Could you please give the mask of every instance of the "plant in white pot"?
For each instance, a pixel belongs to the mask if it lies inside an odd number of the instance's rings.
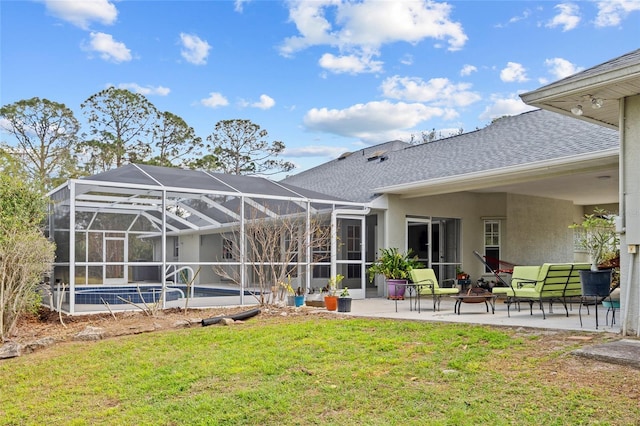
[[[604,266],[603,263],[619,252],[619,238],[615,230],[615,216],[601,209],[596,208],[592,214],[586,214],[583,221],[579,224],[574,224],[569,227],[578,231],[577,240],[578,245],[588,253],[591,264],[591,271],[581,271],[581,278],[583,285],[583,296],[606,296],[610,293],[612,270],[610,266]]]
[[[378,259],[370,266],[368,272],[370,281],[374,281],[375,275],[380,274],[385,276],[388,289],[388,298],[393,299],[403,299],[410,271],[415,268],[420,268],[424,266],[418,260],[418,256],[412,256],[412,251],[408,250],[406,253],[402,253],[396,248],[391,248],[385,249],[383,248]]]

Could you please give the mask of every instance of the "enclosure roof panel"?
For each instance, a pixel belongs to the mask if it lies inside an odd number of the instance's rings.
[[[119,168],[84,178],[84,180],[121,184],[125,187],[129,184],[154,186],[159,188],[184,188],[200,190],[204,192],[216,192],[244,194],[260,194],[265,196],[284,197],[303,199],[325,200],[331,202],[345,202],[343,199],[313,191],[296,187],[288,184],[278,183],[262,177],[225,174],[194,170],[135,164],[129,164]]]

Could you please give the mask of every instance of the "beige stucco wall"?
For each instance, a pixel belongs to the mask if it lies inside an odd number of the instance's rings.
[[[393,195],[388,196],[388,210],[380,219],[385,219],[380,230],[382,239],[378,241],[378,246],[406,248],[406,220],[407,216],[418,217],[441,217],[461,219],[462,233],[461,261],[464,269],[475,280],[484,273],[483,265],[473,254],[474,249],[482,253],[484,246],[484,219],[501,220],[501,248],[503,260],[519,264],[540,264],[546,262],[572,262],[574,258],[573,245],[573,231],[567,227],[583,214],[582,208],[577,208],[569,201],[513,194],[497,193],[479,193],[463,192],[458,193],[415,198],[404,198]]]
[[[507,194],[508,201],[506,227],[507,232],[503,247],[511,262],[523,265],[535,265],[547,262],[572,262],[574,258],[573,247],[573,232],[569,227],[574,221],[574,207],[572,201],[526,196],[515,194]]]

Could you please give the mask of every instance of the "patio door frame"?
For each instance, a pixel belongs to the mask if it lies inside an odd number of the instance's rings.
[[[447,220],[440,220],[439,218],[425,217],[413,217],[407,216],[405,227],[405,250],[413,249],[416,253],[415,243],[416,239],[421,246],[424,242],[424,236],[421,234],[417,239],[410,234],[413,227],[422,225],[426,227],[426,241],[427,245],[426,250],[418,250],[419,260],[428,268],[433,268],[440,285],[443,285],[444,280],[450,280],[455,278],[455,274],[452,276],[447,276],[447,270],[455,270],[455,266],[461,264],[457,260],[460,256],[459,251],[454,262],[447,261],[445,246],[447,228],[446,224]],[[419,255],[425,251],[427,257]]]

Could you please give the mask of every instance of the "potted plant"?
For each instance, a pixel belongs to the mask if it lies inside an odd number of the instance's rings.
[[[352,300],[349,292],[347,286],[344,286],[339,296],[338,301],[338,312],[350,312],[351,310],[351,302]]]
[[[295,307],[299,307],[303,305],[305,297],[304,296],[304,291],[302,287],[298,287],[296,291],[296,293],[294,297],[294,301]]]
[[[337,294],[337,288],[341,281],[343,280],[344,276],[338,273],[336,276],[329,279],[327,287],[328,293],[324,298],[326,310],[333,311],[337,310],[338,297]]]
[[[614,257],[615,253],[619,253],[619,239],[615,229],[615,217],[604,210],[596,208],[592,214],[586,214],[583,221],[579,224],[572,224],[570,228],[579,230],[577,241],[578,245],[586,251],[590,257],[591,267],[591,271],[580,271],[581,279],[583,286],[583,296],[608,296],[610,291],[612,276],[612,268],[604,264],[605,260]]]
[[[469,279],[469,274],[468,274],[459,266],[457,267],[456,268],[456,279],[460,280],[464,280]]]
[[[369,277],[370,281],[374,280],[376,274],[384,275],[386,279],[388,290],[388,298],[393,299],[404,299],[404,295],[410,271],[415,268],[419,268],[423,266],[418,260],[417,256],[412,256],[412,252],[410,249],[405,253],[400,253],[397,248],[390,248],[386,249],[382,248],[380,256],[369,268]]]

